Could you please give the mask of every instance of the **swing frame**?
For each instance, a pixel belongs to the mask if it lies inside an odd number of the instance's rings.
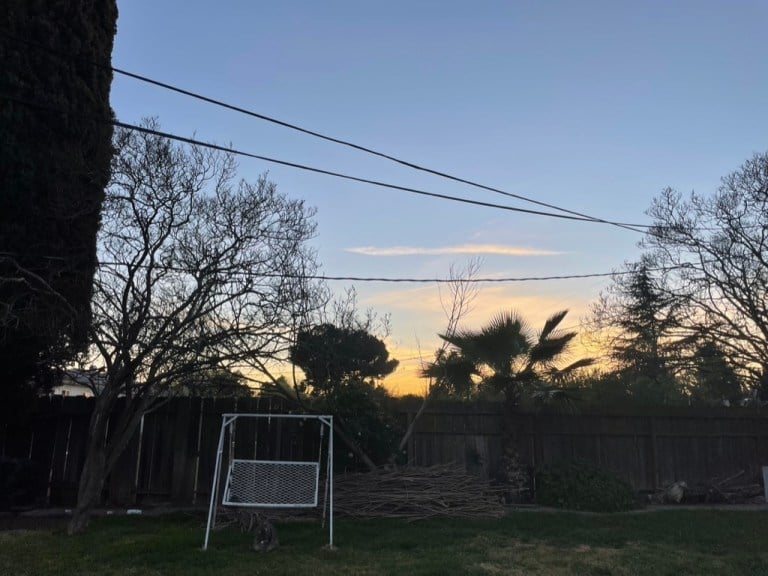
[[[263,508],[304,508],[317,507],[322,465],[323,439],[327,431],[327,456],[322,521],[325,525],[327,509],[329,532],[329,548],[333,548],[333,417],[328,415],[252,413],[254,414],[224,413],[222,419],[217,450],[216,462],[212,484],[205,537],[202,550],[207,550],[211,530],[215,524],[220,492],[224,492],[221,498],[221,506],[229,506]],[[320,438],[317,461],[299,461],[252,459],[234,459],[233,454],[236,421],[240,418],[277,420],[290,419],[317,420],[320,425]],[[269,501],[255,502],[233,500],[233,479],[236,467],[249,467],[262,471],[272,468],[276,470],[289,468],[310,470],[314,475],[314,498],[305,498],[301,501],[276,501],[271,497]],[[229,434],[230,452],[228,459],[226,482],[221,483],[225,438]],[[255,472],[254,484],[258,484],[258,472]],[[258,435],[254,441],[254,447],[257,447]],[[262,476],[261,481],[267,481]]]

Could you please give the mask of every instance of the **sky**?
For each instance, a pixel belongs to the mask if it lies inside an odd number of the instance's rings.
[[[651,224],[645,212],[664,187],[707,194],[754,153],[768,150],[768,67],[764,30],[768,9],[765,0],[531,1],[368,1],[117,0],[120,12],[112,62],[115,66],[440,171],[606,220]],[[452,265],[461,268],[474,256],[483,259],[478,276],[489,278],[574,275],[610,272],[639,257],[642,234],[606,224],[569,221],[447,201],[346,181],[254,160],[240,159],[240,176],[251,181],[266,171],[281,192],[317,208],[318,233],[313,242],[323,274],[335,276],[411,278],[446,278]],[[543,208],[431,175],[116,75],[112,87],[112,105],[119,120],[135,123],[148,116],[157,117],[163,130],[266,156],[432,192],[528,209]],[[354,285],[360,305],[391,316],[390,352],[402,364],[384,383],[394,393],[419,393],[425,386],[415,375],[421,361],[431,358],[446,322],[438,284],[332,283],[337,293]],[[517,310],[536,327],[555,311],[570,309],[562,326],[575,328],[608,282],[607,278],[483,284],[463,327],[478,328],[500,310]]]

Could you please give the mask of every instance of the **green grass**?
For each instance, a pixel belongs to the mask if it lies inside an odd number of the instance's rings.
[[[200,551],[204,531],[202,517],[181,516],[147,517],[107,517],[96,519],[85,534],[70,538],[61,531],[0,531],[0,575],[36,576],[68,574],[129,576],[180,575],[394,575],[398,576],[450,574],[485,575],[569,574],[580,575],[768,575],[768,512],[674,510],[635,514],[595,515],[541,512],[514,512],[502,520],[439,519],[410,523],[398,520],[338,521],[336,527],[336,550],[323,549],[328,535],[312,522],[287,522],[278,525],[279,549],[262,555],[250,550],[251,536],[235,529],[213,532],[208,552]]]

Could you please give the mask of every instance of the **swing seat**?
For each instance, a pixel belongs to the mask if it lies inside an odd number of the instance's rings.
[[[320,467],[318,462],[233,459],[229,465],[222,504],[226,506],[272,508],[289,508],[316,507],[318,503],[318,494]]]

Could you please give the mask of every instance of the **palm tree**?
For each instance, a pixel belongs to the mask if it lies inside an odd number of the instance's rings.
[[[450,347],[437,353],[435,361],[423,370],[423,375],[431,378],[442,391],[466,397],[479,388],[491,389],[503,393],[506,401],[506,416],[503,421],[502,436],[503,457],[494,476],[509,487],[508,500],[515,501],[527,490],[529,478],[527,469],[520,464],[514,410],[523,398],[545,403],[563,396],[563,384],[567,375],[579,368],[591,365],[594,359],[587,358],[578,360],[561,368],[557,366],[566,354],[576,333],[557,329],[568,312],[564,309],[548,318],[540,332],[535,333],[516,312],[501,312],[480,330],[462,330],[440,336]]]
[[[561,390],[560,384],[568,374],[579,368],[591,365],[594,359],[583,358],[561,368],[556,365],[567,354],[570,344],[577,333],[557,330],[567,313],[566,309],[549,317],[537,335],[516,312],[502,312],[497,315],[485,326],[479,330],[461,330],[451,334],[439,334],[452,348],[439,356],[424,371],[424,375],[434,377],[437,384],[447,390],[465,391],[485,387],[503,393],[509,407],[518,405],[523,398],[544,400],[551,397]]]

